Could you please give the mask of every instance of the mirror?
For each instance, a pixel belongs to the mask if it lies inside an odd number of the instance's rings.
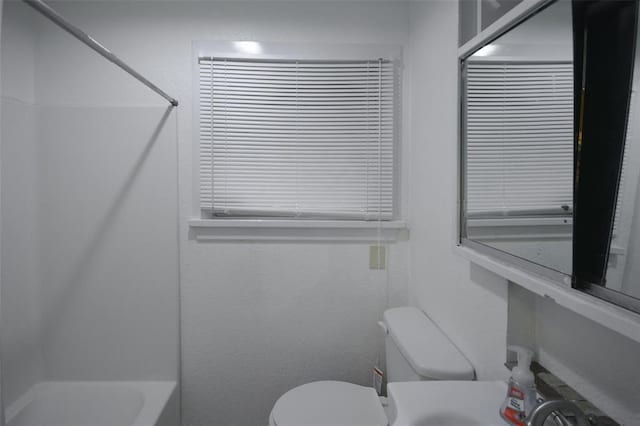
[[[572,273],[572,230],[574,146],[573,101],[573,43],[571,1],[559,0],[549,5],[469,56],[462,61],[462,116],[461,238],[520,258],[568,275]]]
[[[640,107],[637,93],[640,86],[640,73],[638,55],[636,50],[633,83],[622,165],[622,169],[618,192],[606,274],[605,287],[628,295],[640,299],[640,246],[640,197],[638,193],[640,176]]]

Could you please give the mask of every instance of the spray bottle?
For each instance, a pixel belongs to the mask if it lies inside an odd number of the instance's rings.
[[[500,414],[510,425],[521,426],[525,426],[525,420],[537,405],[534,374],[530,369],[533,353],[530,349],[519,346],[508,346],[507,350],[517,352],[518,364],[513,368],[511,377],[508,383],[507,395],[500,409]]]

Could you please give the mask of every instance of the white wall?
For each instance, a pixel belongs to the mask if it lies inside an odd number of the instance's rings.
[[[1,223],[2,233],[1,291],[2,307],[0,311],[2,346],[4,401],[10,403],[44,377],[44,367],[40,342],[41,332],[40,328],[37,205],[39,168],[37,163],[38,151],[36,121],[37,113],[34,103],[35,37],[34,24],[30,12],[22,3],[7,2],[2,30],[1,62],[2,66],[2,111],[0,129],[2,144],[0,148],[1,203],[2,207]]]
[[[453,253],[456,217],[457,113],[458,104],[457,89],[457,44],[458,6],[455,1],[411,2],[411,55],[413,62],[411,72],[412,101],[411,106],[412,125],[410,206],[411,251],[410,262],[410,302],[424,309],[436,321],[468,358],[475,368],[479,379],[492,379],[505,377],[506,371],[503,366],[505,350],[507,311],[507,286],[506,281],[469,263]]]
[[[536,330],[537,348],[541,364],[571,385],[599,408],[622,424],[627,425],[640,424],[640,369],[637,364],[640,357],[640,343],[631,340],[588,319],[561,307],[550,300],[536,297]]]
[[[180,229],[182,302],[184,423],[191,425],[228,424],[263,424],[274,400],[286,389],[309,380],[333,378],[367,384],[378,347],[376,323],[386,305],[404,303],[403,292],[410,272],[410,302],[427,311],[469,358],[481,380],[507,377],[504,361],[507,320],[507,282],[453,254],[456,215],[457,83],[457,3],[444,1],[405,3],[259,2],[197,3],[99,2],[86,3],[60,2],[54,6],[182,102],[178,114],[180,193]],[[191,95],[191,44],[192,40],[252,39],[274,41],[376,43],[404,45],[406,50],[410,103],[404,111],[414,118],[410,129],[411,147],[402,145],[411,177],[410,202],[411,252],[408,256],[406,242],[392,245],[388,271],[368,271],[368,250],[365,244],[293,243],[201,243],[188,234],[187,219],[194,214]],[[44,35],[39,41],[36,93],[44,104],[164,106],[163,100],[56,29],[43,27]],[[158,231],[158,226],[134,228],[129,222],[117,233],[123,242],[136,244]],[[63,150],[56,152],[52,177],[65,166]],[[118,144],[122,157],[130,160],[133,149]],[[156,249],[151,242],[144,249],[137,245],[135,254]],[[106,288],[104,282],[92,281],[88,289]],[[97,307],[100,293],[91,293],[91,306]],[[66,321],[77,326],[76,311]],[[49,354],[64,354],[52,344]],[[122,231],[135,229],[136,234],[124,237]],[[556,328],[569,334],[570,325]],[[158,164],[170,166],[167,156]],[[59,363],[60,372],[71,368]],[[111,254],[118,245],[110,241]],[[141,295],[132,290],[121,295]],[[134,276],[146,277],[140,270]],[[629,349],[613,341],[622,350]]]
[[[550,298],[540,297],[514,284],[509,285],[509,343],[525,345],[536,350],[539,362],[566,382],[599,408],[622,424],[633,425],[640,423],[640,370],[637,366],[637,361],[640,354],[640,344],[629,339],[585,317],[561,307]]]
[[[178,376],[178,287],[176,118],[165,106],[139,107],[120,99],[119,106],[99,107],[100,100],[90,98],[73,87],[74,94],[84,97],[80,107],[64,97],[48,98],[38,90],[47,85],[48,73],[62,72],[72,81],[79,75],[105,87],[109,77],[98,68],[88,77],[81,68],[66,68],[65,57],[75,59],[96,55],[19,1],[5,3],[2,50],[2,184],[2,313],[3,365],[9,373],[4,376],[6,406],[39,380],[176,380]],[[42,52],[61,40],[65,40],[54,56],[45,58]]]
[[[40,338],[39,280],[37,234],[37,165],[32,162],[37,149],[35,128],[36,116],[35,108],[29,104],[11,100],[2,100],[2,139],[3,143],[0,155],[2,159],[2,240],[2,333],[5,396],[7,402],[12,401],[43,377],[43,365]]]
[[[4,392],[0,384],[0,419],[4,419]],[[0,46],[2,39],[2,18],[4,6],[4,0],[0,0]],[[2,364],[2,358],[0,355],[0,383],[3,383],[4,378]],[[0,57],[0,82],[2,79],[2,65],[1,54]],[[2,119],[2,107],[0,102],[0,123]],[[0,227],[0,254],[1,252],[1,225]],[[1,299],[1,291],[2,285],[0,277],[0,299]],[[0,147],[2,142],[2,137],[0,133]],[[0,207],[0,222],[2,217]],[[1,163],[1,151],[0,153],[0,165]],[[0,276],[1,278],[1,265],[0,267]],[[1,187],[1,177],[0,179],[0,189]],[[0,176],[1,174],[1,165],[0,167]],[[0,322],[1,320],[1,311],[0,313]],[[1,208],[1,201],[0,206]],[[0,302],[1,307],[1,300]]]
[[[176,242],[177,232],[177,176],[175,115],[163,107],[73,107],[43,106],[39,109],[38,123],[40,150],[40,188],[38,208],[40,231],[41,310],[43,325],[43,351],[47,378],[58,380],[176,380],[178,372],[178,262]]]
[[[457,5],[451,1],[412,3],[411,16],[413,76],[411,176],[412,184],[410,197],[411,256],[410,301],[428,311],[469,358],[481,379],[493,379],[507,376],[504,366],[508,300],[508,287],[504,280],[468,263],[451,250],[455,237],[456,206],[457,86],[457,60],[456,45]],[[607,413],[625,424],[637,424],[638,390],[637,361],[640,357],[640,345],[544,299],[528,309],[526,301],[516,299],[515,303],[526,310],[525,320],[530,323],[536,340],[532,343],[539,352],[542,364],[594,402]]]
[[[381,340],[376,323],[387,305],[405,305],[408,277],[406,241],[389,246],[389,268],[384,271],[369,271],[367,243],[253,243],[197,242],[189,232],[186,219],[195,215],[193,177],[192,106],[192,41],[197,40],[257,40],[278,42],[408,44],[408,6],[402,2],[180,2],[59,2],[53,5],[181,102],[178,110],[180,174],[180,206],[183,366],[183,409],[185,425],[235,424],[246,425],[265,424],[270,408],[281,393],[296,385],[315,379],[340,379],[368,385]],[[164,105],[164,101],[135,81],[106,65],[103,60],[75,53],[63,55],[66,66],[40,70],[36,87],[44,102]],[[40,48],[42,63],[53,63],[74,44],[66,35],[48,33]],[[98,83],[89,77],[99,70],[104,78]]]
[[[12,0],[5,3],[4,8],[3,26],[2,30],[3,42],[1,54],[3,59],[3,71],[1,84],[1,90],[3,98],[11,98],[33,104],[35,100],[35,52],[37,40],[36,26],[38,22],[30,8],[21,2]]]

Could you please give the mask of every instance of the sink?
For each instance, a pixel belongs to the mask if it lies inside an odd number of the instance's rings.
[[[424,382],[397,382],[388,384],[388,416],[391,426],[505,426],[508,424],[500,417],[499,409],[506,395],[507,386],[505,382],[499,381],[426,381]]]

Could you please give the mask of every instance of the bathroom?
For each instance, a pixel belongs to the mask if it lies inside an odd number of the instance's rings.
[[[472,366],[476,382],[509,380],[507,344],[530,346],[537,362],[619,424],[640,426],[640,314],[575,289],[556,275],[541,278],[528,269],[460,244],[459,210],[461,82],[460,61],[530,16],[560,3],[537,0],[323,1],[72,0],[45,1],[64,20],[86,33],[179,104],[175,105],[93,50],[23,0],[1,0],[0,75],[2,101],[0,108],[0,369],[3,416],[0,425],[83,425],[158,424],[191,426],[268,424],[273,406],[284,393],[307,383],[330,380],[372,387],[374,366],[385,371],[385,334],[379,323],[388,309],[412,306],[428,316]],[[392,212],[381,216],[382,201],[374,187],[373,214],[364,220],[342,215],[214,214],[202,207],[207,179],[202,179],[201,103],[202,57],[264,58],[270,55],[283,59],[367,61],[373,86],[382,81],[384,58],[394,65],[393,131],[387,136],[379,125],[382,106],[369,117],[374,126],[373,162],[388,142],[393,150]],[[158,384],[148,394],[161,400],[154,420],[140,420],[139,401],[118,409],[123,420],[93,421],[92,412],[132,391],[116,387],[95,406],[85,403],[84,421],[14,421],[44,384],[70,384],[78,389],[60,389],[58,411],[68,410],[83,384],[131,386],[134,382],[144,394],[146,384]],[[624,272],[634,273],[632,251]],[[570,35],[571,18],[561,21]]]

